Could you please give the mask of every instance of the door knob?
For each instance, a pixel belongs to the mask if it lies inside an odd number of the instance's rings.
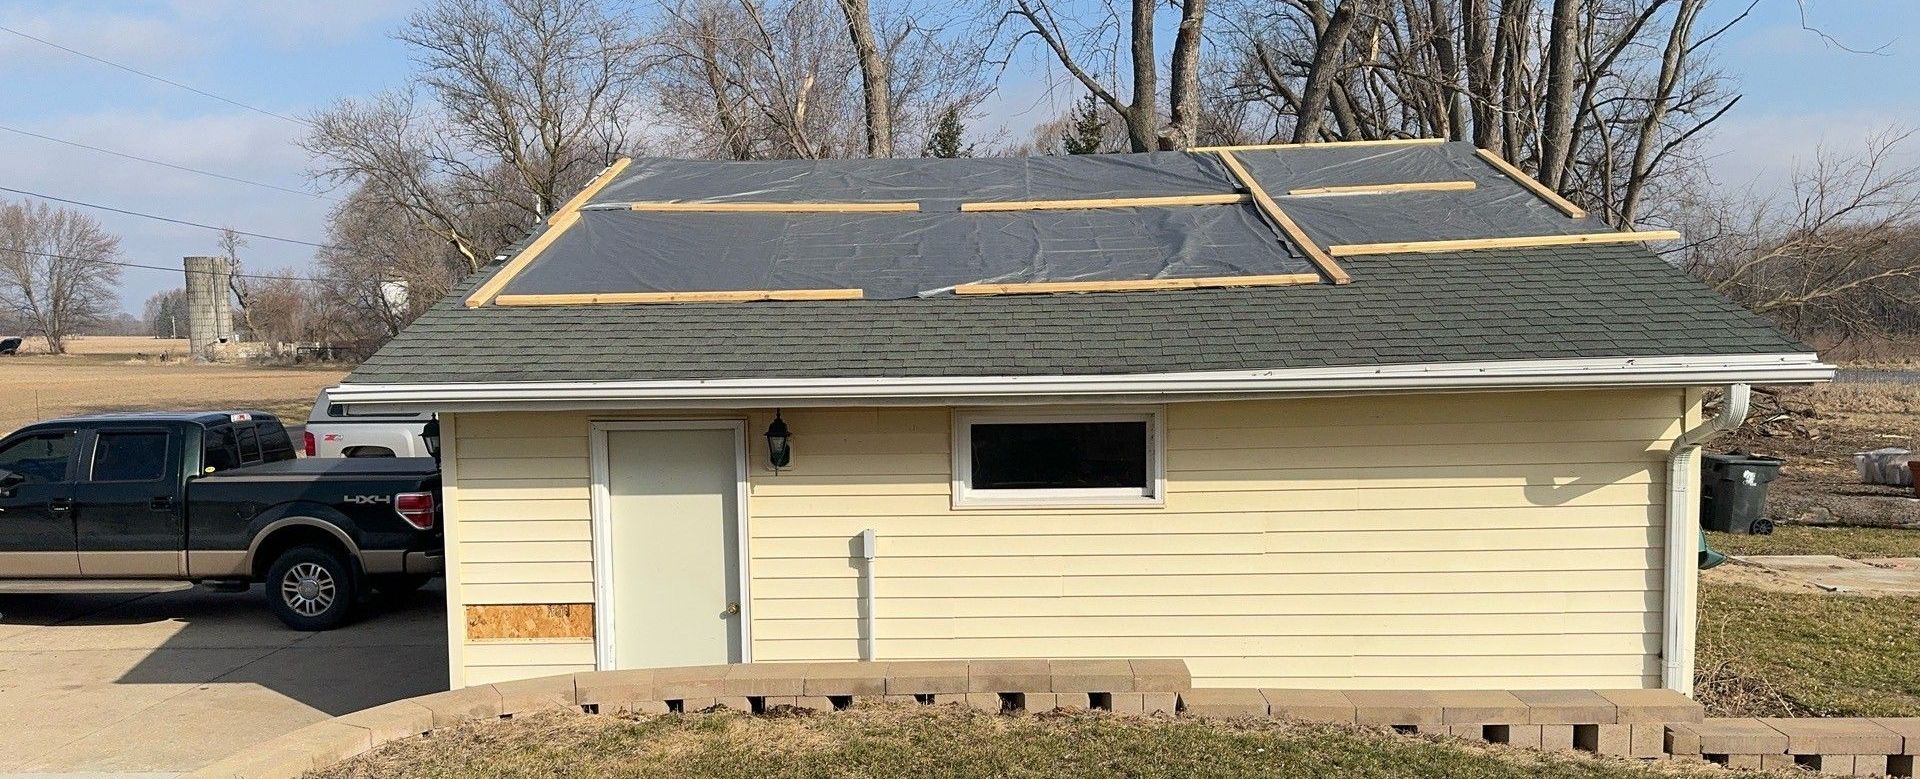
[[[722,613],[727,616],[732,616],[740,614],[740,604],[736,601],[728,603]]]

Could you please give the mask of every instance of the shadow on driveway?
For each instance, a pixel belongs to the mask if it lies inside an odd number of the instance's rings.
[[[446,684],[444,589],[436,582],[408,597],[368,601],[356,623],[325,633],[291,632],[270,614],[260,586],[243,593],[218,593],[198,588],[157,594],[0,596],[0,723],[0,772],[113,771],[188,772],[249,745],[323,719],[402,698],[443,690]]]

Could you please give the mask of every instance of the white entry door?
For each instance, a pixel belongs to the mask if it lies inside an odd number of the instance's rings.
[[[602,423],[595,426],[596,483],[595,531],[599,602],[600,668],[648,668],[745,662],[745,604],[741,563],[743,428],[737,421],[666,423]]]

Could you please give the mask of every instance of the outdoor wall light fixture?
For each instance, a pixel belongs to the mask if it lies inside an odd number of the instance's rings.
[[[770,464],[775,470],[789,466],[791,457],[791,449],[790,445],[791,433],[781,417],[780,411],[776,409],[776,415],[764,434],[768,443],[768,458]]]

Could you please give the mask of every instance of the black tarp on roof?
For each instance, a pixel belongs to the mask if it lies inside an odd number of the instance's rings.
[[[1156,152],[1141,154],[1006,158],[730,162],[637,159],[583,207],[579,220],[506,285],[502,295],[859,288],[872,300],[944,294],[957,284],[1155,279],[1312,273],[1315,268],[1250,204],[962,213],[960,203],[1227,194],[1243,191],[1215,153]],[[1480,158],[1468,143],[1380,146],[1304,146],[1234,152],[1254,178],[1319,245],[1500,237],[1604,231],[1596,219],[1571,220]],[[636,212],[633,202],[917,203],[919,211],[899,213],[774,213]],[[1304,196],[1286,194],[1297,188],[1458,180],[1476,182],[1472,191]]]

